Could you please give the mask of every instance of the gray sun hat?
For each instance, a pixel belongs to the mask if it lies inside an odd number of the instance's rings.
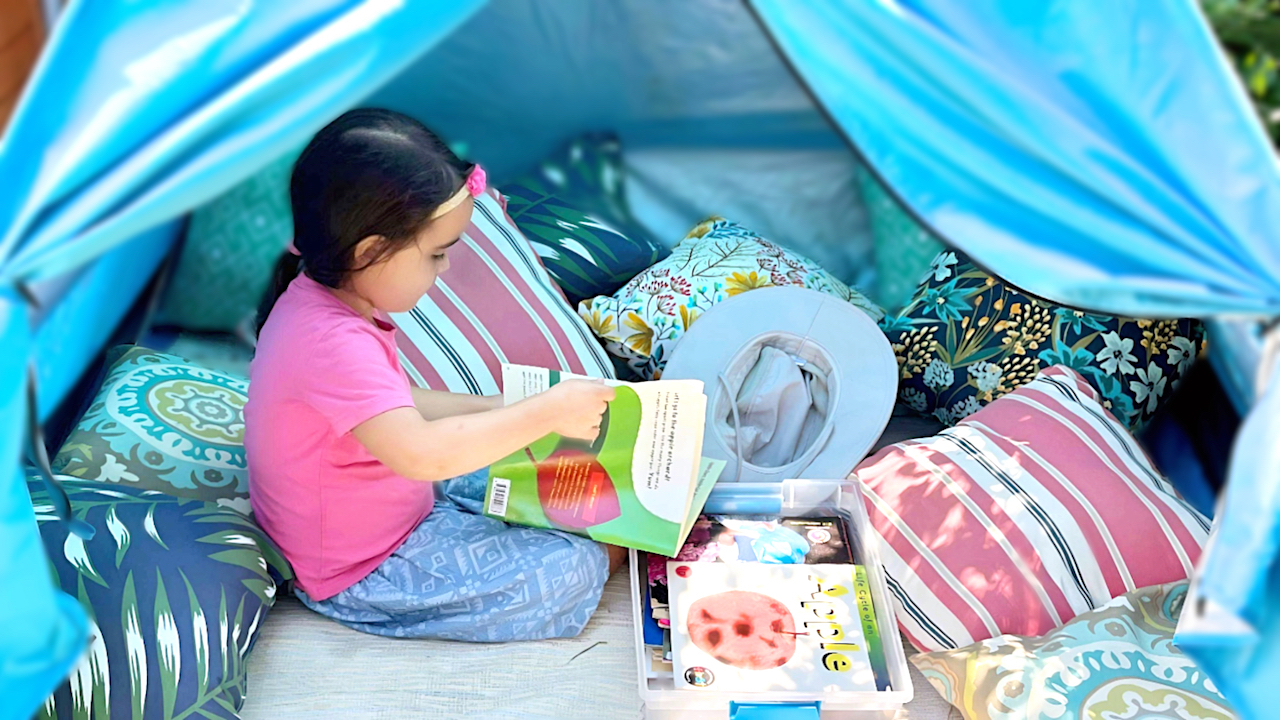
[[[721,481],[768,482],[796,478],[844,479],[882,434],[895,404],[899,368],[887,338],[869,315],[849,302],[806,288],[761,288],[726,299],[699,317],[677,344],[662,374],[663,379],[697,379],[704,382],[708,398],[703,455],[727,461]]]

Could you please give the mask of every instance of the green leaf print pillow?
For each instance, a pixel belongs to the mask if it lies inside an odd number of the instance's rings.
[[[617,140],[607,135],[589,135],[574,141],[540,165],[537,171],[500,188],[507,199],[507,212],[530,242],[551,275],[572,305],[592,296],[612,294],[626,282],[667,255],[669,251],[649,235],[632,216],[624,194],[621,149]]]
[[[1143,426],[1171,393],[1199,353],[1203,337],[1203,327],[1196,319],[1150,320],[1114,317],[1079,311],[1036,298],[980,270],[960,251],[944,251],[934,258],[929,272],[910,303],[897,316],[887,317],[881,323],[896,353],[900,369],[899,398],[908,407],[951,425],[1034,378],[1044,368],[1061,364],[1079,371],[1103,396],[1105,408],[1133,431]]]
[[[53,460],[54,471],[80,479],[160,491],[170,495],[210,501],[249,515],[248,482],[245,457],[243,408],[247,399],[247,380],[199,367],[181,358],[143,348],[127,346],[111,366],[95,400]]]
[[[92,640],[85,657],[35,715],[38,720],[61,718],[236,718],[245,701],[247,657],[283,583],[292,578],[292,570],[271,540],[247,517],[214,504],[168,496],[155,491],[61,478],[73,515],[97,529],[94,538],[85,541],[68,532],[66,524],[56,520],[51,503],[36,475],[28,473],[28,487],[42,538],[58,586],[83,606],[91,621]]]

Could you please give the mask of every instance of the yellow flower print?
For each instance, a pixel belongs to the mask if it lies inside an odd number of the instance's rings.
[[[626,345],[635,351],[645,356],[651,356],[654,331],[637,313],[629,312],[623,324],[636,332],[628,336],[625,341]]]
[[[598,309],[591,308],[589,314],[584,313],[582,316],[594,334],[598,337],[612,339],[618,339],[610,336],[616,329],[614,314],[603,313]]]
[[[1177,330],[1177,320],[1155,322],[1147,321],[1139,321],[1139,327],[1144,328],[1142,333],[1143,337],[1142,345],[1147,351],[1149,357],[1155,357],[1164,353],[1172,342]]]
[[[685,240],[695,240],[700,239],[709,233],[715,223],[723,220],[723,218],[718,216],[712,216],[705,219],[691,230],[686,236]]]
[[[773,285],[768,275],[761,275],[755,271],[747,273],[736,272],[725,279],[727,296],[734,296],[751,290],[768,287]]]
[[[699,316],[699,313],[695,310],[690,308],[685,305],[680,305],[679,312],[684,329],[687,331]]]
[[[933,358],[933,352],[937,345],[934,337],[937,327],[931,326],[916,329],[908,333],[903,333],[900,337],[900,342],[891,345],[900,367],[900,374],[903,379],[907,379],[923,371]]]
[[[1010,306],[1010,315],[1005,324],[1007,332],[1001,343],[1015,355],[1026,355],[1028,351],[1038,350],[1041,343],[1049,339],[1052,331],[1052,314],[1048,308],[1035,303],[1022,304],[1016,303]],[[997,330],[1001,329],[997,323]]]
[[[992,397],[997,398],[1031,381],[1041,369],[1041,363],[1036,357],[1023,355],[1009,355],[999,363],[1001,370],[1000,379],[998,384],[992,393]]]

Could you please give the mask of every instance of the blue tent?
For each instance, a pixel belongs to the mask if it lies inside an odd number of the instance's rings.
[[[1280,171],[1270,144],[1194,2],[1127,0],[941,0],[696,2],[477,0],[436,3],[389,0],[87,2],[72,1],[56,27],[0,148],[0,408],[0,554],[0,716],[22,716],[44,699],[84,648],[85,619],[76,602],[52,588],[19,464],[29,437],[28,390],[42,421],[64,398],[174,242],[182,216],[300,144],[332,118],[358,103],[378,104],[412,114],[451,139],[461,140],[499,176],[521,169],[571,134],[611,128],[648,164],[650,183],[640,172],[637,212],[652,224],[679,226],[701,211],[730,205],[783,240],[797,215],[805,225],[792,241],[850,278],[867,256],[867,245],[841,233],[858,205],[837,187],[824,211],[770,216],[755,199],[848,180],[857,153],[934,232],[1010,282],[1057,301],[1119,315],[1212,318],[1220,372],[1249,416],[1238,436],[1230,479],[1179,638],[1242,712],[1261,717],[1268,707],[1264,679],[1280,670],[1280,492],[1280,388],[1260,384],[1255,398],[1248,356],[1266,373],[1277,354],[1265,352],[1259,324],[1280,314]],[[763,151],[779,162],[749,164],[745,159]]]

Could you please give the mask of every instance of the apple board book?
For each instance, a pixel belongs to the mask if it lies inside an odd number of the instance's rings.
[[[846,541],[843,522],[839,517],[789,518],[751,516],[703,515],[695,522],[684,545],[674,559],[699,562],[760,562],[780,564],[822,564],[855,563],[851,547]],[[669,627],[666,558],[650,555],[647,568],[652,610],[660,627]]]
[[[484,513],[511,523],[576,532],[606,543],[639,549],[672,557],[679,551],[725,463],[701,458],[706,401],[701,381],[678,380],[631,383],[608,381],[617,393],[606,409],[596,441],[588,442],[550,435],[490,466]],[[581,377],[541,368],[503,364],[502,369],[504,403],[511,404],[544,391],[559,382]]]
[[[855,565],[782,565],[755,563],[732,564],[673,561],[667,563],[672,614],[673,673],[676,687],[692,690],[746,692],[790,691],[805,692],[848,691],[876,691],[877,683],[858,607]]]

